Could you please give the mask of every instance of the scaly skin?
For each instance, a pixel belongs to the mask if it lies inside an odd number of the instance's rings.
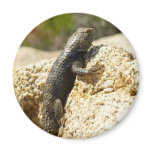
[[[70,93],[74,85],[75,77],[76,79],[76,74],[88,74],[97,71],[97,69],[96,68],[92,68],[88,69],[83,68],[84,64],[84,57],[87,52],[87,51],[91,46],[93,39],[95,31],[93,28],[79,28],[69,39],[64,49],[59,56],[53,65],[53,66],[49,74],[46,82],[46,86],[44,94],[44,99],[42,109],[42,119],[44,127],[44,130],[54,135],[58,135],[58,131],[60,126],[60,119],[62,118],[63,114],[63,108],[65,105],[68,94]]]

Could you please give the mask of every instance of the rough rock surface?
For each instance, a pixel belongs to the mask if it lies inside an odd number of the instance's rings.
[[[103,46],[97,50],[99,52],[92,58],[88,58],[86,62],[87,63],[86,67],[88,68],[94,66],[103,65],[103,71],[85,76],[83,74],[82,76],[78,75],[76,79],[75,84],[73,89],[69,95],[65,108],[65,112],[64,116],[61,120],[62,125],[59,131],[59,136],[66,138],[88,138],[105,132],[118,123],[128,111],[136,96],[138,87],[138,74],[139,76],[137,61],[134,55],[131,54],[131,53],[119,48],[108,46]],[[46,79],[53,63],[54,59],[48,60],[41,61],[35,64],[28,65],[24,67],[19,67],[14,69],[14,87],[16,96],[20,104],[25,112],[31,120],[41,127],[41,102],[43,99],[43,92],[45,85]]]
[[[17,99],[19,102],[22,108],[27,115],[34,123],[39,124],[38,114],[39,112],[39,105],[43,99],[43,92],[45,87],[45,83],[49,72],[54,61],[55,60],[43,60],[45,61],[41,61],[35,64],[31,64],[23,67],[16,67],[14,70],[14,89]]]
[[[125,36],[124,34],[120,33],[118,34],[117,34],[110,36],[105,37],[98,39],[93,42],[94,45],[98,45],[103,44],[107,45],[114,46],[125,49],[126,50],[129,52],[132,52],[134,54],[133,48],[129,41],[128,40]]]

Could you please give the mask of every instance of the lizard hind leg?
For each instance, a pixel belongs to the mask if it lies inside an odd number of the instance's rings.
[[[43,129],[49,133],[57,136],[58,134],[59,125],[58,124],[55,117],[54,116],[54,110],[53,106],[54,106],[52,102],[44,102],[42,106],[42,116],[43,120],[42,118],[43,122],[42,121],[43,125]]]
[[[63,105],[60,99],[55,99],[54,104],[54,114],[57,121],[60,127],[60,120],[63,116],[64,112]]]

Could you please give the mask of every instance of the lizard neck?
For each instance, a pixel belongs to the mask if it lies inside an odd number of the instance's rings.
[[[83,58],[85,56],[86,52],[87,51],[76,51],[78,50],[72,51],[65,50],[61,52],[61,53],[55,62],[56,65],[61,64],[66,65],[70,65],[79,58]]]
[[[88,52],[84,51],[80,51],[74,50],[68,51],[70,50],[64,50],[62,55],[66,58],[66,59],[75,61],[77,58],[84,57],[84,55]]]

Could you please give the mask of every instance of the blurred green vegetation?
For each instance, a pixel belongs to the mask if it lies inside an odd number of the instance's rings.
[[[82,27],[94,27],[96,30],[95,39],[100,38],[106,36],[112,35],[117,33],[120,32],[117,28],[108,22],[103,19],[99,18],[99,17],[87,14],[75,13],[71,13],[73,14],[65,14],[53,17],[43,22],[32,30],[24,40],[22,44],[22,45],[27,46],[33,47],[39,49],[49,51],[54,50],[58,50],[63,49],[64,46],[68,38],[77,28]]]
[[[52,28],[53,32],[54,35],[58,35],[62,30],[69,32],[73,31],[72,30],[72,26],[73,28],[74,21],[71,14],[65,14],[63,15],[57,16],[53,18],[46,21],[45,24],[46,28],[49,29],[50,29],[50,27]]]

